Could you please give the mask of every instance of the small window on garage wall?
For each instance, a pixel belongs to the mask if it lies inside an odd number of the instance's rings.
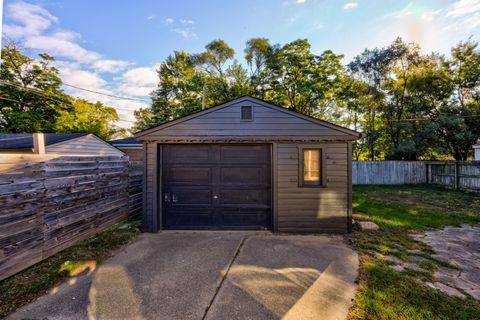
[[[324,162],[324,150],[322,147],[314,146],[300,146],[299,149],[299,187],[324,187],[326,179],[325,177]]]
[[[251,106],[241,106],[241,121],[253,121],[253,107]]]

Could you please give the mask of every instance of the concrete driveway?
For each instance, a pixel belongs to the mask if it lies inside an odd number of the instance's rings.
[[[358,264],[357,254],[343,243],[341,236],[306,236],[261,234],[237,232],[163,232],[156,234],[142,234],[137,241],[127,246],[92,272],[76,277],[11,315],[10,319],[215,319],[344,319],[354,296]]]

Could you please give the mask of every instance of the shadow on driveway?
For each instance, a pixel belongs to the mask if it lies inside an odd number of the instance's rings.
[[[98,319],[327,319],[344,319],[354,296],[358,265],[358,258],[355,252],[344,244],[340,236],[313,236],[279,235],[232,232],[162,232],[157,234],[142,234],[139,240],[126,247],[89,274],[76,277],[11,315],[9,319]]]

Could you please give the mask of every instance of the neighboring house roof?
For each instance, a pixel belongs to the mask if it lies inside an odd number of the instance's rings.
[[[203,110],[188,115],[159,125],[133,134],[136,138],[140,138],[144,136],[157,131],[204,115],[242,102],[252,102],[290,115],[334,130],[342,133],[348,135],[358,138],[362,137],[362,133],[343,127],[336,125],[332,123],[305,115],[270,103],[250,96],[245,96],[238,98],[216,106]]]
[[[33,149],[33,134],[0,134],[0,150],[24,150]],[[46,146],[62,142],[81,137],[86,135],[86,133],[71,133],[61,134],[48,133],[44,134]]]
[[[118,139],[109,141],[110,144],[118,148],[125,147],[141,147],[143,146],[142,142],[138,141],[135,137],[127,137],[129,138]]]

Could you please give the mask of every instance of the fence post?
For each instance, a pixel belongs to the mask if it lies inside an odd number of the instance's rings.
[[[428,161],[426,164],[426,183],[428,186],[431,182],[431,165]]]
[[[457,189],[459,188],[459,166],[458,161],[455,161],[454,166],[454,188]]]

